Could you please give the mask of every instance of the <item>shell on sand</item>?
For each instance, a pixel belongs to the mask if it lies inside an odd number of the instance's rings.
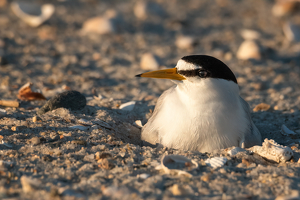
[[[55,7],[51,4],[45,4],[41,6],[38,5],[33,3],[18,2],[14,2],[12,3],[11,4],[11,8],[12,10],[18,17],[29,25],[33,27],[37,27],[44,23],[46,21],[51,17],[55,10]]]
[[[198,163],[192,160],[191,160],[184,156],[180,155],[165,155],[161,160],[161,165],[155,168],[157,169],[161,169],[167,174],[177,175],[181,175],[189,177],[192,177],[192,173],[191,175],[188,171],[191,171],[198,168]]]
[[[286,146],[280,145],[273,140],[270,140],[266,138],[263,143],[262,146],[255,146],[250,148],[253,152],[258,154],[263,157],[269,160],[274,161],[278,163],[283,162],[290,160],[293,155],[293,152],[291,148]]]
[[[216,168],[221,167],[225,165],[228,159],[224,157],[212,157],[214,158],[210,158],[205,161],[206,165],[211,166],[209,167]]]

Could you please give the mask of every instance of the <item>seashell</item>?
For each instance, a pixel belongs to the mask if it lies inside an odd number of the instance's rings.
[[[300,26],[295,24],[293,24],[289,22],[288,22],[286,23],[285,23],[283,27],[283,31],[286,37],[289,41],[293,41],[298,42],[300,41]]]
[[[214,158],[209,158],[205,161],[206,165],[211,167],[214,168],[222,167],[226,163],[228,159],[225,157],[212,157]]]
[[[90,128],[85,126],[79,125],[76,125],[68,127],[75,130],[80,130],[85,131],[89,129]]]
[[[137,177],[142,179],[146,179],[151,176],[150,175],[150,174],[142,173],[144,174],[138,174]]]
[[[295,135],[296,133],[288,128],[283,124],[281,127],[281,131],[280,131],[282,135],[287,135],[285,136],[290,135]]]
[[[5,141],[2,140],[2,144],[7,147],[9,148],[13,148],[13,145],[10,144],[5,142]]]
[[[156,56],[151,53],[145,53],[141,56],[141,60],[140,63],[141,69],[146,70],[158,70],[158,69],[160,65],[159,59],[156,57],[158,56]]]
[[[94,124],[93,123],[85,119],[82,118],[77,121],[80,125],[86,126],[90,126]]]
[[[51,17],[55,10],[55,7],[51,4],[45,4],[41,6],[38,5],[33,3],[18,2],[14,2],[12,3],[11,4],[11,8],[12,10],[18,17],[29,25],[33,27],[37,27],[44,23],[46,21]]]
[[[112,127],[107,123],[99,119],[97,119],[94,121],[92,122],[100,126],[108,129],[112,129]]]
[[[0,118],[5,116],[6,114],[6,110],[5,109],[1,109],[0,107]]]
[[[186,171],[191,171],[198,168],[198,163],[185,157],[186,156],[178,155],[166,155],[161,159],[161,163],[160,167],[157,166],[156,169],[162,168],[166,174],[179,175],[187,176],[188,177],[192,177],[192,174],[191,174]]]
[[[246,152],[246,150],[240,147],[236,147],[232,149],[227,152],[230,156],[233,156],[241,152]]]
[[[257,42],[252,40],[245,40],[240,46],[237,52],[237,58],[242,60],[255,59],[260,60],[261,58],[261,49]]]
[[[136,103],[136,101],[131,101],[120,105],[119,109],[126,111],[132,111]]]
[[[133,124],[134,126],[138,128],[142,128],[143,126],[141,120],[136,120]]]
[[[269,160],[274,161],[278,163],[283,162],[290,160],[293,155],[293,152],[290,147],[280,145],[273,140],[270,140],[266,138],[263,143],[262,146],[255,146],[250,148],[253,152],[258,154],[263,157]]]
[[[241,31],[241,36],[246,40],[254,40],[259,39],[261,35],[260,34],[260,33],[254,30],[249,29],[245,29]]]

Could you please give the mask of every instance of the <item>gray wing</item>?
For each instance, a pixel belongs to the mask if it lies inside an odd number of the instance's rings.
[[[250,109],[249,105],[248,104],[244,99],[240,97],[240,99],[242,103],[243,108],[245,112],[249,122],[250,122],[249,127],[245,134],[244,147],[244,148],[248,148],[253,146],[256,145],[261,145],[262,143],[262,139],[261,134],[253,122],[251,118]]]
[[[156,117],[160,111],[163,104],[163,102],[165,98],[169,93],[173,91],[176,86],[177,85],[174,85],[163,93],[158,99],[153,113],[152,115],[146,124],[143,126],[141,134],[141,139],[144,141],[143,144],[148,145],[152,144],[153,145],[157,145],[155,144],[160,143],[159,137],[159,133],[158,131],[159,127],[155,126],[155,121]]]

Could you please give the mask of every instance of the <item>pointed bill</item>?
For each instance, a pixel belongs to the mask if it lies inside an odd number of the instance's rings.
[[[168,79],[177,80],[181,81],[187,79],[181,75],[177,73],[177,68],[170,68],[172,69],[167,69],[154,71],[143,73],[135,76],[138,77],[142,77],[153,78]]]

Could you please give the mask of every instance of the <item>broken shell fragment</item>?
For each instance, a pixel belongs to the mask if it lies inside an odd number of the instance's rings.
[[[107,123],[99,119],[97,119],[94,121],[92,122],[100,126],[108,129],[112,129],[112,127]]]
[[[93,123],[85,119],[82,118],[77,121],[80,125],[86,126],[90,126],[94,124]]]
[[[89,129],[89,127],[80,125],[76,125],[68,127],[75,130],[80,130],[85,131]]]
[[[161,160],[161,164],[159,168],[157,165],[156,169],[162,169],[166,174],[177,175],[181,175],[189,177],[192,177],[192,173],[191,175],[188,171],[191,171],[198,168],[198,163],[185,157],[186,156],[178,155],[165,155]]]
[[[14,147],[10,144],[2,140],[2,142],[1,143],[5,146],[9,148],[13,148]]]
[[[281,131],[280,131],[282,135],[287,135],[285,136],[290,135],[295,135],[296,133],[288,128],[283,124],[281,127]]]
[[[234,148],[228,151],[227,153],[231,156],[233,156],[241,152],[246,152],[246,150],[240,147],[234,147]]]
[[[283,162],[290,160],[293,155],[293,152],[291,148],[286,146],[280,145],[273,140],[270,140],[266,138],[263,143],[262,146],[255,146],[250,148],[253,152],[258,154],[268,160],[274,161],[278,163]]]
[[[214,158],[210,158],[205,161],[206,165],[212,167],[212,168],[216,168],[221,167],[225,165],[228,159],[224,157],[212,157]]]
[[[136,120],[133,124],[134,126],[138,128],[142,128],[143,126],[141,120]]]
[[[39,4],[20,2],[14,2],[10,5],[12,10],[18,17],[29,25],[33,27],[37,27],[44,23],[46,21],[51,17],[55,10],[55,7],[51,4],[45,4],[41,6],[37,5]]]
[[[131,101],[120,105],[119,109],[126,111],[132,111],[136,103],[135,101]]]

